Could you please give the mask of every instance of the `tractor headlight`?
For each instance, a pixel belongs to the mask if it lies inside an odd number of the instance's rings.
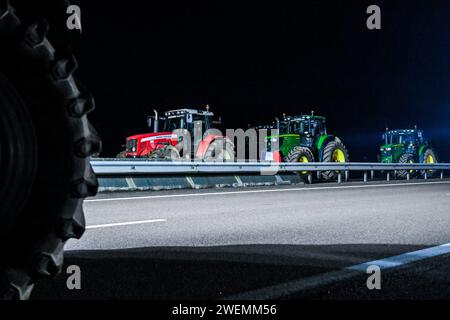
[[[386,151],[391,151],[393,149],[389,147],[384,150]]]
[[[382,153],[385,149],[384,148],[380,148],[380,150]]]
[[[132,150],[132,152],[136,152],[136,147],[133,147]]]
[[[274,143],[278,141],[278,139],[276,138],[272,138],[271,141],[272,142]]]

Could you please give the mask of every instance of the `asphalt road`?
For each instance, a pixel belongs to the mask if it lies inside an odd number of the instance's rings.
[[[265,298],[359,299],[374,298],[450,298],[450,277],[449,256],[445,252],[382,271],[383,277],[383,290],[367,290],[365,273],[349,274],[348,267],[440,245],[450,243],[450,181],[436,181],[431,182],[350,184],[328,184],[296,187],[282,187],[160,192],[116,194],[103,194],[86,202],[85,207],[88,229],[81,240],[68,242],[65,265],[78,264],[83,271],[84,286],[82,290],[69,291],[65,286],[67,275],[63,274],[54,282],[46,282],[35,290],[33,297],[37,299],[142,298],[150,299]],[[422,257],[420,252],[411,255]]]

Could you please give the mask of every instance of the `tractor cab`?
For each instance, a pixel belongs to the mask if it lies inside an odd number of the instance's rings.
[[[290,116],[286,117],[281,121],[279,121],[279,131],[281,135],[299,135],[300,145],[311,146],[315,137],[323,135],[326,135],[326,130],[325,117],[313,115]]]
[[[321,137],[326,137],[327,135],[326,130],[325,117],[321,116],[317,116],[312,113],[311,115],[289,116],[284,115],[282,120],[276,120],[275,128],[279,131],[278,135],[272,135],[267,138],[268,142],[268,151],[272,151],[278,148],[281,153],[281,158],[286,157],[290,150],[296,146],[313,147]],[[277,148],[273,147],[275,143],[279,145]]]
[[[194,130],[201,130],[203,133],[212,128],[214,114],[208,110],[207,111],[191,109],[179,109],[177,110],[167,111],[165,114],[164,131],[168,132],[172,132],[178,129],[183,129],[188,130],[193,138],[194,134]]]
[[[385,142],[385,145],[408,144],[422,143],[424,141],[423,134],[423,130],[409,129],[404,130],[399,130],[387,131],[382,137]]]

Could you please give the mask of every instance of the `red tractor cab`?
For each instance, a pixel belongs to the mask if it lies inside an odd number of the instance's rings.
[[[178,109],[165,112],[164,117],[158,117],[158,113],[155,110],[155,116],[148,116],[148,126],[153,129],[153,133],[138,134],[126,138],[126,149],[117,156],[124,158],[147,158],[155,160],[173,160],[190,159],[194,158],[209,161],[234,161],[234,146],[231,141],[222,135],[218,130],[213,128],[213,124],[217,124],[221,121],[213,121],[214,114],[208,110],[186,109]],[[182,148],[186,138],[190,138],[189,151]],[[163,125],[163,130],[159,133],[159,124]]]

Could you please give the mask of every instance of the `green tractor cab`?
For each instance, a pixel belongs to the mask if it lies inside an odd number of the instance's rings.
[[[262,160],[291,162],[348,162],[349,158],[347,148],[338,137],[327,133],[326,124],[326,118],[322,116],[312,115],[289,116],[285,117],[281,121],[277,119],[275,129],[279,129],[279,134],[267,137],[267,150],[262,152],[261,157]],[[336,178],[338,172],[334,171],[325,171],[321,173],[324,179],[329,180]]]
[[[415,129],[404,129],[400,130],[396,130],[386,131],[382,136],[384,144],[380,148],[380,153],[379,158],[381,163],[423,163],[430,164],[437,163],[437,156],[431,145],[430,141],[424,138],[423,131]],[[417,172],[414,170],[398,170],[395,176],[402,178],[406,177],[408,174],[413,175]],[[434,170],[423,170],[420,172],[423,176],[427,172],[429,176],[435,174]]]

